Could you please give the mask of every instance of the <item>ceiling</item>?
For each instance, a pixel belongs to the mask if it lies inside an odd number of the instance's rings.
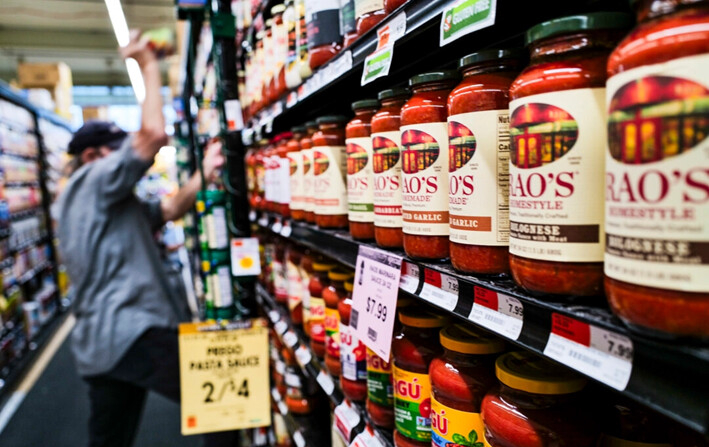
[[[52,62],[63,61],[71,67],[74,85],[130,85],[125,67],[117,52],[117,44],[107,12],[104,0],[0,0],[0,79],[9,81],[16,77],[17,62]],[[146,30],[164,27],[175,28],[174,0],[121,0],[129,27]]]

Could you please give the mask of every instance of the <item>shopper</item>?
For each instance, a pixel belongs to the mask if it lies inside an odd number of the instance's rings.
[[[196,175],[170,200],[163,202],[142,202],[133,193],[134,186],[150,167],[157,153],[167,142],[160,89],[161,83],[157,58],[139,33],[132,33],[130,44],[121,50],[123,57],[135,59],[140,66],[146,87],[146,96],[142,106],[141,129],[131,136],[109,122],[89,122],[77,131],[69,147],[69,152],[77,158],[78,169],[74,172],[59,199],[58,212],[60,245],[75,292],[73,312],[77,320],[72,335],[72,347],[78,371],[88,384],[91,410],[89,429],[91,447],[127,447],[132,445],[148,390],[155,391],[176,402],[180,400],[177,325],[190,317],[186,304],[175,298],[185,295],[171,290],[153,234],[164,222],[182,217],[193,205],[201,181]],[[205,176],[212,179],[224,161],[219,144],[212,144],[207,150],[203,163]],[[205,436],[205,444],[211,446],[235,446],[235,431]]]

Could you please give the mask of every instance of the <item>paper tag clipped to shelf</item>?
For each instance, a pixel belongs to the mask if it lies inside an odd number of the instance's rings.
[[[335,421],[334,421],[336,430],[345,442],[346,443],[350,442],[353,430],[361,423],[361,417],[358,411],[354,408],[351,405],[346,399],[341,404],[336,407],[334,411]]]
[[[349,447],[385,447],[385,445],[380,441],[368,426],[362,433],[358,434]]]
[[[335,388],[335,385],[332,379],[328,374],[321,370],[318,374],[316,378],[317,382],[325,392],[327,395],[331,395]]]
[[[402,272],[400,280],[399,288],[409,293],[413,294],[417,291],[420,284],[420,270],[418,265],[406,261],[402,261]]]
[[[244,126],[242,110],[240,102],[238,99],[232,99],[224,101],[224,107],[228,130],[231,131],[237,131],[243,129]]]
[[[286,223],[283,227],[280,232],[280,235],[286,238],[290,237],[292,233],[292,226]]]
[[[232,275],[237,277],[246,276],[258,276],[261,272],[261,264],[259,254],[259,246],[257,238],[236,238],[231,241],[231,251]]]
[[[546,346],[544,350],[545,355],[608,385],[618,390],[622,391],[626,388],[631,376],[634,348],[632,340],[626,336],[556,313],[552,313],[552,329]]]
[[[277,334],[282,336],[286,331],[288,328],[288,324],[283,320],[281,320],[274,324],[274,330],[275,330]]]
[[[469,318],[472,321],[490,330],[513,340],[517,340],[521,333],[523,325],[524,311],[523,304],[515,298],[476,285],[475,290],[475,300]]]
[[[496,0],[458,0],[454,2],[443,11],[440,27],[440,45],[441,47],[461,37],[478,30],[494,25],[496,16]]]
[[[419,296],[423,299],[444,309],[449,311],[453,311],[457,305],[459,295],[458,288],[458,280],[450,275],[443,274],[433,270],[424,269],[424,284]]]
[[[312,355],[307,347],[301,345],[295,351],[295,356],[297,361],[302,368],[309,364],[312,359]]]
[[[264,215],[259,218],[257,223],[262,227],[267,227],[268,225],[268,217]]]
[[[297,447],[305,447],[306,445],[305,439],[300,431],[296,431],[293,435],[293,439]]]
[[[280,413],[284,416],[288,414],[288,408],[284,401],[279,401],[277,405]]]
[[[281,221],[277,219],[271,228],[271,230],[275,233],[280,234],[281,230],[283,229],[283,225]]]
[[[396,308],[401,272],[402,258],[394,254],[360,245],[356,265],[350,322],[351,327],[362,342],[382,358],[389,358],[393,333],[394,322],[396,317]]]
[[[365,58],[361,81],[361,85],[363,86],[377,79],[388,75],[394,55],[394,44],[396,40],[405,34],[406,28],[406,16],[405,12],[401,12],[381,26],[377,29],[378,40],[376,50]]]
[[[283,336],[282,338],[284,343],[288,348],[292,348],[298,344],[298,336],[292,330],[288,330]]]
[[[280,318],[280,316],[279,312],[275,310],[272,310],[268,312],[268,315],[271,322],[275,324]]]

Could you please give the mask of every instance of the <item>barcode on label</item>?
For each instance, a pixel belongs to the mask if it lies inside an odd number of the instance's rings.
[[[358,310],[354,309],[351,310],[350,326],[356,330],[358,326],[358,322],[359,314]]]
[[[377,339],[377,331],[372,328],[369,328],[368,331],[368,338],[373,341],[376,341]]]
[[[569,356],[574,359],[579,360],[592,366],[595,368],[597,368],[601,366],[601,362],[585,355],[572,349],[569,349]]]
[[[485,319],[497,325],[502,325],[504,324],[504,320],[503,319],[490,314],[486,314],[484,317]]]

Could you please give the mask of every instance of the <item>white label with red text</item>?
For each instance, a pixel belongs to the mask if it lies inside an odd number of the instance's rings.
[[[346,146],[318,146],[313,148],[313,158],[314,184],[315,210],[317,214],[324,215],[344,215],[348,214],[347,200],[347,190],[345,182],[346,156]]]
[[[524,311],[523,304],[515,298],[491,290],[476,286],[475,289],[475,298],[473,306],[468,318],[472,321],[490,330],[513,340],[517,340],[521,333],[523,325]]]
[[[386,131],[372,134],[372,164],[374,179],[374,195],[373,199],[375,216],[374,221],[376,227],[397,228],[402,228],[402,184],[401,161],[401,131]]]
[[[348,401],[345,400],[334,409],[335,425],[338,433],[346,443],[349,443],[353,430],[362,421],[358,411],[351,406]]]
[[[314,211],[315,204],[314,203],[314,190],[313,188],[314,184],[313,163],[313,148],[309,149],[302,149],[301,151],[303,167],[303,185],[304,209],[306,212],[310,212]]]
[[[418,289],[420,282],[420,270],[418,265],[409,262],[403,261],[402,264],[402,270],[399,287],[400,289],[412,294],[414,294]]]
[[[305,206],[304,171],[303,173],[303,156],[301,152],[302,151],[288,152],[290,180],[290,191],[291,195],[290,210],[304,210]]]
[[[424,272],[425,282],[419,296],[425,300],[449,311],[453,311],[457,305],[459,294],[459,290],[458,281],[455,277],[437,272],[426,268]]]
[[[372,162],[372,141],[370,137],[359,137],[346,139],[347,153],[347,189],[348,195],[349,221],[369,223],[374,221],[374,211],[373,196],[374,192]]]

